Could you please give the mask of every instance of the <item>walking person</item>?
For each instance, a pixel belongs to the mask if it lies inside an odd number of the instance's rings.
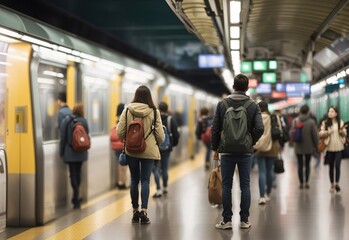
[[[295,128],[298,123],[303,123],[301,131],[301,141],[295,142],[295,145],[294,145],[298,163],[298,176],[300,184],[300,189],[306,188],[310,188],[309,182],[310,170],[310,163],[312,154],[316,151],[319,141],[316,123],[310,114],[308,105],[304,105],[300,108],[300,112],[299,116],[294,119],[292,123],[292,128]],[[304,170],[304,165],[305,167],[305,173]]]
[[[161,160],[154,163],[153,172],[157,190],[153,197],[158,198],[162,196],[162,194],[168,194],[168,169],[169,165],[170,157],[173,147],[177,146],[179,138],[179,134],[178,132],[177,125],[174,119],[168,112],[168,105],[164,102],[160,102],[158,107],[161,115],[162,124],[166,127],[169,134],[170,140],[170,144],[168,149],[164,150],[160,150]],[[160,178],[160,174],[162,177],[162,181],[163,189],[161,189]],[[159,173],[161,169],[161,174]]]
[[[238,167],[241,192],[240,215],[240,228],[250,228],[251,224],[249,221],[251,196],[250,191],[250,174],[253,151],[252,147],[262,135],[264,130],[261,114],[258,105],[245,94],[248,89],[249,80],[245,75],[241,74],[234,77],[233,93],[229,96],[218,103],[216,110],[212,127],[212,136],[211,140],[214,153],[213,160],[219,160],[219,153],[221,157],[221,163],[222,183],[223,187],[222,192],[223,210],[222,214],[223,220],[214,226],[218,229],[232,229],[232,191],[234,171],[236,166]]]
[[[133,101],[128,106],[128,108],[124,109],[120,117],[117,132],[119,136],[127,142],[127,130],[131,122],[135,119],[141,119],[144,127],[144,138],[146,145],[145,151],[138,153],[131,152],[126,148],[126,152],[128,161],[128,165],[131,173],[131,187],[130,191],[133,210],[132,222],[134,223],[149,224],[150,222],[147,213],[149,194],[150,177],[154,162],[160,160],[160,152],[157,143],[162,143],[164,140],[164,132],[162,126],[160,113],[154,104],[149,88],[143,85],[136,89]],[[141,210],[139,213],[139,182],[141,182]]]
[[[205,107],[204,107],[200,109],[200,117],[198,122],[197,123],[196,129],[195,133],[198,140],[201,140],[205,146],[206,150],[205,161],[205,169],[208,170],[210,169],[211,149],[210,132],[211,127],[213,120],[213,119],[209,114],[209,109]],[[205,136],[208,135],[207,137]]]
[[[325,158],[327,158],[329,162],[329,176],[331,185],[330,190],[331,193],[335,192],[340,193],[341,189],[339,185],[340,176],[341,170],[340,172],[341,164],[342,152],[344,149],[344,144],[346,140],[346,134],[347,136],[346,128],[343,121],[340,117],[337,107],[331,106],[328,111],[328,118],[323,121],[321,125],[321,129],[319,133],[320,138],[326,138],[325,142],[327,145],[327,150]]]
[[[117,162],[117,164],[118,180],[116,186],[117,184],[118,189],[123,190],[127,189],[127,184],[126,186],[127,178],[127,170],[128,168],[129,167],[120,165],[118,161]],[[116,114],[117,119],[116,124],[118,124],[120,116],[125,107],[125,104],[123,103],[119,103],[117,107]],[[121,153],[122,153],[122,149],[118,150],[115,150],[114,152],[117,160],[118,160]]]
[[[264,132],[262,136],[258,141],[254,147],[257,151],[255,153],[255,157],[257,161],[258,165],[259,173],[259,189],[260,197],[257,204],[261,205],[266,204],[266,202],[270,200],[270,196],[272,189],[274,173],[274,165],[275,161],[278,156],[279,152],[279,139],[273,140],[271,134],[271,129],[273,124],[277,124],[277,118],[272,121],[272,117],[268,110],[268,105],[266,101],[262,101],[258,103],[260,108],[264,127]],[[275,118],[278,116],[272,116]]]
[[[74,107],[72,113],[69,117],[64,118],[60,128],[60,156],[63,157],[64,162],[69,165],[70,180],[73,191],[73,196],[72,201],[74,209],[79,209],[82,200],[80,197],[79,191],[81,180],[81,169],[83,162],[88,159],[88,151],[77,152],[73,150],[72,145],[72,137],[73,133],[74,123],[73,119],[82,124],[87,134],[89,133],[87,121],[84,117],[84,108],[82,103],[77,103]]]

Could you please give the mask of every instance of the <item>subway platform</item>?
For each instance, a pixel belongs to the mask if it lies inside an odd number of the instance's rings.
[[[0,239],[22,240],[35,239],[77,239],[96,240],[104,239],[181,240],[210,240],[215,239],[250,240],[345,240],[349,239],[349,212],[347,207],[349,195],[348,185],[349,179],[349,160],[342,160],[341,177],[340,184],[343,190],[338,194],[329,192],[330,186],[328,174],[328,166],[321,164],[315,168],[315,158],[311,161],[310,189],[299,189],[296,160],[292,148],[286,147],[282,154],[285,164],[285,173],[277,175],[276,186],[273,190],[270,201],[265,205],[258,205],[259,192],[258,187],[258,170],[256,165],[251,173],[251,199],[250,220],[252,227],[248,229],[239,229],[239,214],[240,194],[238,178],[235,174],[233,189],[233,230],[217,230],[214,225],[221,220],[222,208],[209,205],[207,195],[208,172],[204,170],[204,152],[199,153],[194,160],[189,160],[171,168],[169,175],[169,190],[168,194],[156,199],[151,197],[155,192],[154,182],[152,177],[148,214],[151,221],[150,225],[131,224],[132,209],[128,190],[113,190],[88,202],[79,210],[73,210],[67,214],[42,227],[30,228],[6,228],[4,232],[0,233]]]

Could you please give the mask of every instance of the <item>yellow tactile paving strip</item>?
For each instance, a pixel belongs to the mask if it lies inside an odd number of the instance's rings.
[[[104,207],[92,214],[78,221],[67,228],[63,229],[47,239],[51,240],[56,239],[82,239],[117,218],[127,211],[131,209],[129,193],[123,197],[112,203]],[[169,174],[170,175],[169,184],[170,184],[180,179],[194,170],[203,165],[204,162],[201,154],[198,154],[194,161],[187,161],[176,166],[170,169]],[[46,232],[53,231],[56,227],[54,223],[41,227],[32,228],[20,234],[9,239],[11,240],[29,240],[38,237]],[[115,194],[117,190],[109,192],[83,206],[85,208]],[[155,194],[155,187],[153,184],[150,195]]]

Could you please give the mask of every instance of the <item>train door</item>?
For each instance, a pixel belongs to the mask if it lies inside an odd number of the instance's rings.
[[[7,166],[5,150],[5,137],[6,129],[5,122],[6,102],[5,104],[6,96],[6,69],[5,69],[7,49],[7,44],[0,42],[0,100],[0,232],[5,228],[6,224],[6,192]]]

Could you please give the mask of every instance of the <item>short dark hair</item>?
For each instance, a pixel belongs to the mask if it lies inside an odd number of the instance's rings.
[[[260,108],[261,112],[268,112],[268,103],[265,101],[260,101],[258,104]]]
[[[301,114],[307,114],[309,111],[309,106],[305,104],[306,105],[301,106],[300,111]]]
[[[121,115],[123,110],[124,110],[125,104],[123,103],[119,103],[117,107],[116,114],[116,116],[120,116]]]
[[[66,103],[66,93],[64,92],[60,92],[58,95],[57,99],[61,101],[62,102]]]
[[[158,107],[161,112],[168,112],[168,107],[167,103],[166,103],[162,101],[163,102],[160,102]]]
[[[135,103],[135,102],[147,104],[149,107],[155,109],[156,107],[152,99],[151,91],[150,90],[147,86],[143,85],[140,85],[136,90],[133,101],[131,102]]]
[[[200,110],[200,114],[201,116],[206,115],[208,115],[209,111],[209,109],[205,107],[202,107]]]
[[[235,76],[234,79],[233,89],[237,91],[247,92],[246,91],[248,90],[249,80],[246,76],[242,74],[239,74]]]

